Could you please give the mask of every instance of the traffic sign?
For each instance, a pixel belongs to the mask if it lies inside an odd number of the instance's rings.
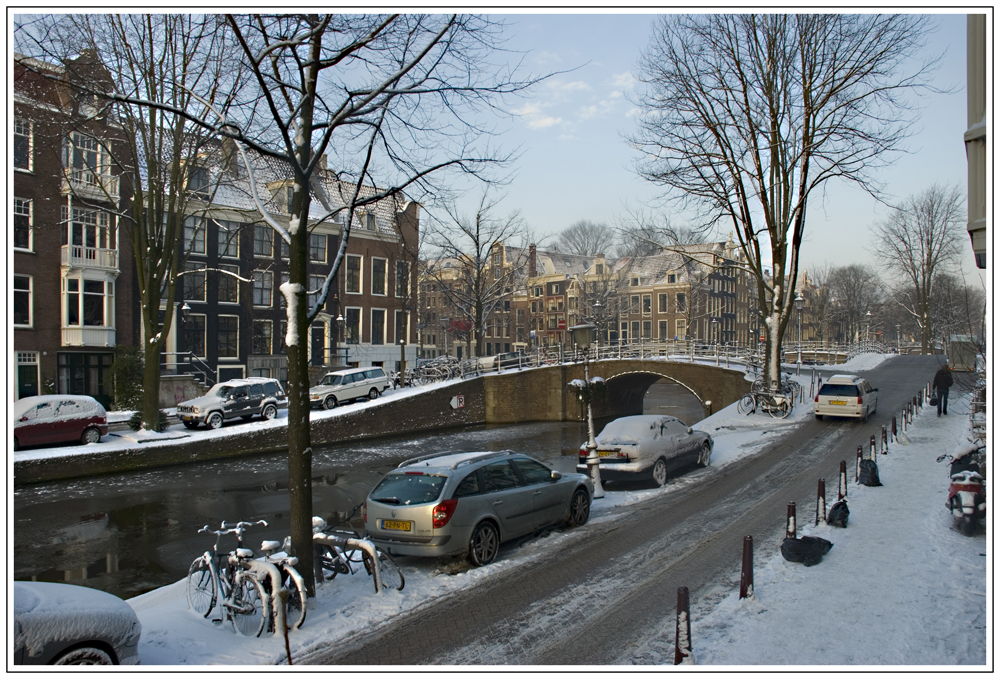
[[[566,328],[566,321],[563,319],[559,319],[558,322],[558,327],[561,331],[562,330]]]
[[[453,409],[457,409],[464,408],[464,396],[459,395],[453,397],[450,402],[450,404]]]

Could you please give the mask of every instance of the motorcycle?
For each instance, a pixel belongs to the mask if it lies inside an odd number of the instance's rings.
[[[936,461],[950,460],[950,474],[951,482],[946,506],[952,511],[955,527],[966,535],[973,536],[980,522],[985,516],[986,511],[985,472],[985,446],[972,444],[954,456],[942,455]]]

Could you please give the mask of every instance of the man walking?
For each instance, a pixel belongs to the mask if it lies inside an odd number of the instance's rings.
[[[949,388],[953,385],[953,378],[948,364],[946,362],[936,373],[933,379],[932,386],[936,393],[937,397],[937,414],[940,418],[942,412],[947,416],[947,408]]]

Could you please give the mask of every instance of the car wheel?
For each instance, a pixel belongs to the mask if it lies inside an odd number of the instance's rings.
[[[194,422],[182,421],[183,424],[185,428],[191,429],[195,429],[198,425]]]
[[[328,410],[332,410],[337,406],[338,402],[335,396],[331,395],[324,400],[323,406],[324,404],[324,409]]]
[[[277,409],[273,404],[269,404],[263,408],[262,417],[266,420],[271,420],[275,418],[277,413]]]
[[[661,457],[657,459],[652,468],[652,477],[654,482],[660,487],[664,486],[667,480],[667,465],[665,459]]]
[[[468,560],[476,567],[487,565],[495,560],[499,550],[499,534],[495,526],[488,521],[484,521],[475,528],[470,541]]]
[[[114,661],[110,655],[105,651],[97,648],[89,647],[82,647],[70,651],[66,653],[53,662],[54,665],[115,665]]]
[[[864,423],[867,423],[869,418],[869,413],[867,409],[867,407],[861,421]]]
[[[89,427],[83,433],[81,439],[82,443],[87,444],[100,442],[101,438],[100,432],[97,428]]]
[[[372,388],[369,392],[368,396],[369,400],[373,400],[379,396],[379,392],[377,388]]]
[[[207,418],[206,423],[211,429],[219,429],[223,423],[223,419],[220,413],[217,412],[213,413]]]
[[[711,447],[707,442],[703,444],[698,460],[698,465],[704,467],[708,467],[710,464],[711,451]]]
[[[14,440],[14,450],[19,452],[20,448],[19,441],[17,437],[15,435]]]
[[[572,527],[576,527],[584,525],[588,521],[590,511],[591,501],[589,493],[583,488],[578,488],[574,493],[571,499],[568,524]]]

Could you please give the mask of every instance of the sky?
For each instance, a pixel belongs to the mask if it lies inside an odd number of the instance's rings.
[[[866,487],[848,479],[847,498],[850,514],[846,529],[812,523],[810,498],[799,503],[797,536],[812,535],[829,540],[834,546],[815,567],[784,561],[778,550],[784,522],[777,522],[774,536],[754,536],[754,599],[739,600],[739,555],[734,555],[730,582],[720,582],[691,599],[691,640],[695,664],[720,670],[742,668],[791,670],[792,666],[829,670],[972,670],[992,667],[991,550],[983,530],[969,538],[954,530],[945,502],[948,494],[947,465],[936,456],[965,451],[970,428],[968,395],[952,399],[950,417],[936,417],[934,408],[924,407],[878,460],[880,487]],[[525,566],[566,542],[585,538],[590,524],[613,522],[621,511],[641,511],[642,503],[686,490],[704,474],[718,474],[743,457],[756,455],[786,432],[813,418],[812,403],[807,400],[779,423],[763,414],[743,416],[732,405],[693,425],[712,434],[715,443],[710,467],[674,478],[665,487],[611,492],[593,503],[589,525],[577,529],[557,529],[506,547],[493,564],[448,574],[430,559],[399,557],[406,581],[404,590],[375,594],[363,571],[320,586],[302,628],[288,635],[294,663],[308,664],[316,652],[418,609],[426,601],[481,586],[508,570]],[[143,626],[138,650],[146,671],[207,665],[265,665],[285,662],[285,646],[280,635],[254,639],[235,636],[231,625],[214,625],[188,611],[184,580],[129,599]],[[632,644],[624,644],[615,668],[673,663],[674,605],[664,605],[664,619]],[[544,635],[536,627],[574,615],[575,595],[536,602],[545,615],[530,616],[514,643],[536,644]],[[480,643],[438,660],[445,665],[471,665],[477,670],[510,662],[510,647]],[[590,606],[617,595],[620,585],[586,581],[570,587]],[[853,372],[871,370],[890,355],[866,354],[836,368]],[[827,485],[827,509],[836,500],[836,470],[831,470]],[[103,443],[80,447],[82,455],[102,451]],[[804,374],[797,378],[808,394],[810,376]],[[191,435],[213,437],[219,433],[201,430]],[[250,545],[263,536],[247,536]],[[441,389],[446,383],[418,389]],[[340,408],[327,416],[342,416]]]
[[[525,69],[534,74],[568,70],[539,84],[530,96],[512,107],[515,118],[507,123],[501,141],[506,148],[521,147],[513,181],[506,188],[502,211],[518,210],[534,234],[552,236],[580,219],[612,224],[630,209],[651,209],[660,197],[657,188],[638,177],[632,169],[637,156],[623,136],[635,130],[634,108],[627,98],[634,85],[633,71],[655,25],[655,15],[644,13],[605,13],[576,10],[557,14],[494,14],[508,23],[507,48],[523,53]],[[925,95],[916,134],[907,142],[912,152],[902,157],[883,173],[893,203],[939,182],[966,186],[967,174],[963,137],[966,127],[966,14],[935,14],[938,29],[927,37],[929,53],[944,53],[933,84],[949,93]],[[871,227],[887,215],[886,207],[858,189],[831,181],[824,194],[812,194],[801,263],[807,268],[827,264],[835,266],[873,262]],[[970,248],[964,263],[967,275],[975,270]],[[684,225],[684,218],[669,211],[673,225]]]

